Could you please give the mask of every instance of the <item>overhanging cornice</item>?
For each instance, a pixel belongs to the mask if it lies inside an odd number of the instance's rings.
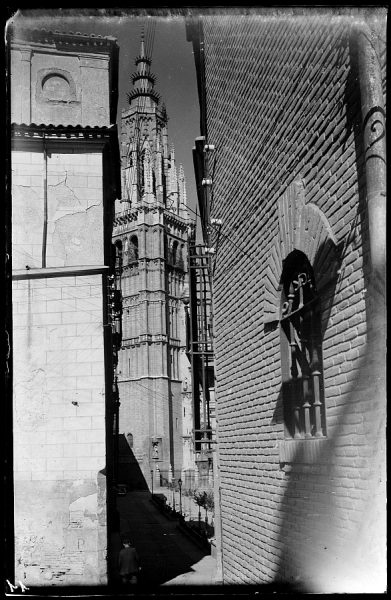
[[[65,140],[70,139],[97,140],[104,140],[109,139],[112,135],[117,133],[116,124],[108,127],[74,125],[34,124],[36,123],[26,124],[11,123],[11,136],[13,140],[20,139],[46,139],[49,137],[52,139],[61,139]]]

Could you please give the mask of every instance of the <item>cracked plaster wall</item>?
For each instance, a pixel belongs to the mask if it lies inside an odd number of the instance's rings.
[[[48,212],[47,217],[46,267],[59,267],[103,264],[103,221],[102,156],[100,152],[94,153],[73,149],[66,152],[49,145],[47,153],[47,167],[41,147],[36,150],[14,151],[12,157],[13,196],[13,269],[36,268],[42,267],[42,254],[44,218],[45,187],[46,187]]]

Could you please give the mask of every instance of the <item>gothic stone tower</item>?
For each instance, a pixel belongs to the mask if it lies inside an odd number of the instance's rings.
[[[177,173],[173,146],[169,150],[166,108],[159,106],[159,96],[154,89],[155,77],[150,71],[151,60],[146,56],[143,38],[140,53],[135,62],[137,71],[132,75],[133,89],[129,95],[129,107],[122,111],[121,140],[122,198],[117,202],[113,238],[117,253],[123,303],[122,330],[122,342],[117,369],[120,399],[119,426],[121,463],[121,444],[132,457],[133,467],[129,470],[131,482],[136,488],[144,479],[136,476],[141,471],[145,481],[150,483],[152,469],[159,468],[162,474],[167,473],[171,465],[177,475],[183,466],[182,404],[187,383],[182,386],[187,371],[185,349],[185,318],[182,297],[186,280],[188,222],[184,173],[181,165]]]

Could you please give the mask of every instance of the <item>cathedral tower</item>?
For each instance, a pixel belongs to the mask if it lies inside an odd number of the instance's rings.
[[[177,475],[183,467],[183,396],[187,386],[183,375],[188,369],[185,351],[185,318],[182,297],[186,280],[188,220],[186,205],[186,189],[182,165],[177,170],[174,148],[169,146],[166,110],[154,88],[155,78],[150,69],[151,61],[146,54],[144,41],[142,37],[140,53],[135,62],[136,70],[132,76],[133,90],[128,94],[129,106],[122,111],[121,138],[122,199],[117,201],[113,237],[116,248],[118,281],[122,292],[122,341],[117,368],[120,403],[119,418],[120,456],[122,443],[133,462],[131,482],[136,487],[150,482],[152,468],[167,474],[171,465]]]

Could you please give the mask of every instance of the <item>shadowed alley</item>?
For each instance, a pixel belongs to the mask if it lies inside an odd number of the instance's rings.
[[[177,526],[177,521],[163,516],[150,499],[150,493],[145,491],[132,491],[125,496],[117,498],[117,505],[120,516],[120,535],[129,535],[139,554],[142,568],[140,575],[138,588],[152,587],[164,585],[210,585],[214,583],[216,560],[208,554],[182,533]],[[119,534],[114,534],[112,540],[112,558],[116,584],[119,583],[117,565],[118,553],[121,547],[121,542]]]

